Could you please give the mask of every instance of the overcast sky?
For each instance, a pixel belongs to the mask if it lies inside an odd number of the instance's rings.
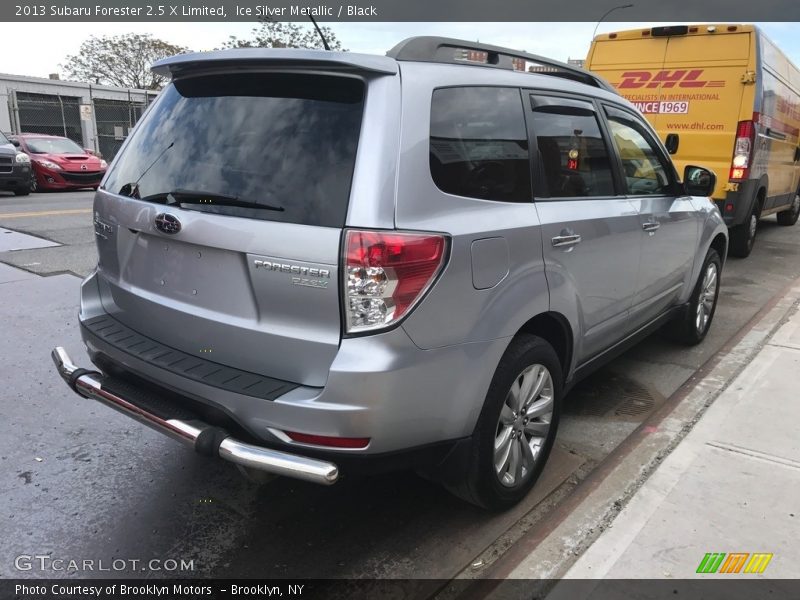
[[[197,50],[209,50],[220,46],[232,35],[247,37],[254,24],[246,23],[69,23],[20,23],[3,27],[3,47],[16,47],[19,52],[0,52],[0,72],[45,77],[50,73],[61,72],[66,56],[77,52],[82,41],[91,35],[114,35],[132,32],[147,33],[171,43]],[[595,22],[573,23],[328,23],[344,46],[351,51],[382,54],[404,38],[417,35],[439,35],[480,41],[527,51],[556,59],[585,58]],[[761,23],[762,27],[795,64],[800,65],[800,23]],[[652,25],[654,23],[601,23],[597,33]]]

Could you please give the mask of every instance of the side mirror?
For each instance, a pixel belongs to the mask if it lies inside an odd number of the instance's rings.
[[[17,147],[18,148],[20,147],[20,143],[18,140],[14,139],[12,140],[10,140],[13,146]]]
[[[680,139],[678,134],[671,133],[667,135],[665,142],[665,147],[669,153],[669,154],[673,155],[677,153],[679,147],[679,143]]]
[[[687,194],[694,196],[703,196],[707,197],[711,196],[716,186],[716,176],[713,171],[698,166],[688,165],[684,171],[684,187]]]

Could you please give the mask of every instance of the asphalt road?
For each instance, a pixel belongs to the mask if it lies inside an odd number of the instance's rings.
[[[503,515],[490,515],[456,500],[435,485],[407,473],[344,481],[328,489],[280,478],[260,488],[242,478],[231,465],[203,458],[105,407],[78,398],[57,378],[48,355],[54,345],[64,345],[79,363],[87,364],[76,323],[79,277],[92,269],[96,258],[91,223],[91,192],[0,197],[0,229],[0,258],[0,272],[0,302],[5,334],[0,339],[0,374],[5,384],[0,400],[0,513],[4,543],[0,545],[0,576],[73,576],[77,573],[14,569],[15,556],[31,554],[78,560],[140,560],[117,572],[85,571],[80,576],[127,574],[157,578],[167,575],[269,577],[389,577],[450,578],[470,567],[472,559],[489,548],[498,556],[529,528],[542,519],[614,448],[779,292],[800,275],[800,226],[784,229],[771,220],[761,223],[755,253],[746,260],[730,259],[724,270],[720,303],[710,335],[702,345],[688,350],[654,335],[582,383],[568,398],[556,449],[542,479],[525,503]],[[194,560],[194,570],[176,573],[145,566],[150,559]],[[9,248],[38,243],[13,232],[31,235],[61,246],[14,250]]]

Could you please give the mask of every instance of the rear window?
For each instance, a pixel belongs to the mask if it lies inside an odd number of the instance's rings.
[[[192,209],[227,215],[329,227],[344,226],[363,110],[364,83],[354,78],[314,75],[249,73],[199,76],[175,81],[162,92],[156,103],[136,128],[103,185],[108,191],[144,199],[155,198],[177,190],[189,190],[235,199],[241,203],[282,209],[274,210],[209,203],[193,204]]]

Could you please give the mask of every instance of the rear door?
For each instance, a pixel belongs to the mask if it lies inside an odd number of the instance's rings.
[[[539,157],[539,171],[537,179],[537,209],[541,222],[546,273],[551,291],[551,305],[556,311],[562,303],[576,304],[582,333],[576,341],[577,360],[582,362],[601,352],[631,331],[627,318],[636,287],[641,239],[641,227],[638,213],[628,199],[618,193],[607,143],[601,132],[595,105],[588,99],[534,93],[530,95],[530,120]]]
[[[605,105],[604,110],[624,179],[624,189],[640,216],[642,241],[640,266],[636,294],[633,299],[630,318],[631,324],[638,327],[656,318],[676,302],[685,285],[689,285],[699,233],[699,221],[690,197],[682,194],[674,170],[662,148],[641,118],[632,112]]]
[[[731,161],[738,121],[753,119],[755,86],[745,82],[753,50],[752,31],[731,33],[725,32],[669,36],[661,72],[664,80],[656,89],[659,96],[658,111],[651,120],[663,142],[669,133],[679,133],[680,143],[677,153],[672,157],[680,173],[688,165],[700,165],[713,170],[718,176],[714,198],[725,198],[724,190]]]
[[[95,218],[112,227],[98,235],[100,285],[105,309],[126,326],[161,343],[198,357],[250,372],[312,386],[323,386],[341,337],[338,274],[341,234],[345,222],[362,121],[366,83],[357,77],[294,73],[230,72],[226,74],[194,74],[177,80],[164,90],[118,156],[95,201]]]

